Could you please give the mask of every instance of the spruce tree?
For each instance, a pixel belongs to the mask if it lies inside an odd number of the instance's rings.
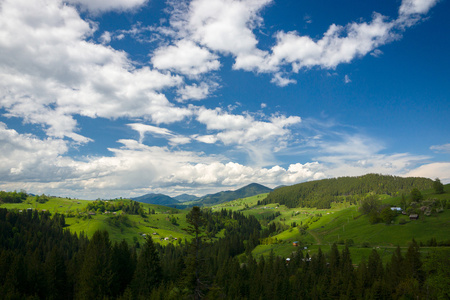
[[[195,299],[200,299],[204,297],[207,287],[206,280],[202,272],[203,264],[203,260],[200,256],[200,251],[202,246],[202,242],[204,238],[204,229],[206,224],[206,220],[199,206],[194,206],[188,214],[187,213],[186,220],[189,226],[185,229],[189,234],[193,235],[193,239],[190,245],[185,262],[186,267],[184,277],[184,283],[190,294]]]
[[[78,299],[100,299],[109,296],[110,292],[111,268],[111,247],[108,231],[96,231],[93,236],[87,248],[79,276],[79,284]]]
[[[159,256],[157,252],[154,244],[151,237],[148,237],[146,242],[141,251],[138,258],[135,272],[132,283],[132,287],[135,295],[139,298],[148,298],[153,289],[158,287],[158,286],[162,281],[162,271]]]

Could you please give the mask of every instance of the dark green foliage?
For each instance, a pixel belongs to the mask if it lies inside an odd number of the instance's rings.
[[[380,217],[384,223],[385,222],[386,224],[390,224],[395,218],[397,214],[394,210],[393,212],[390,207],[386,207],[382,209],[380,213]]]
[[[169,245],[164,247],[148,239],[137,254],[135,249],[123,242],[112,245],[106,232],[96,232],[90,241],[83,235],[77,236],[62,228],[60,217],[52,217],[47,213],[29,212],[19,213],[0,208],[0,299],[191,299],[195,298],[216,299],[447,299],[449,295],[450,264],[448,251],[431,252],[426,258],[421,256],[419,247],[414,239],[404,256],[398,247],[385,267],[382,263],[379,251],[373,249],[367,261],[363,260],[355,269],[347,246],[339,253],[337,245],[333,245],[327,254],[320,249],[311,257],[299,248],[290,255],[290,261],[272,254],[264,258],[253,259],[250,250],[260,242],[261,224],[253,217],[246,217],[240,213],[223,210],[215,213],[208,210],[193,209],[188,217],[190,230],[194,238],[191,243],[186,241],[178,246]],[[224,229],[224,238],[209,240],[207,232],[213,233]]]
[[[434,182],[433,183],[433,187],[436,193],[439,194],[443,194],[444,192],[444,186],[441,182],[439,178],[436,178]]]
[[[107,231],[102,232],[98,231],[94,233],[85,254],[85,258],[79,274],[79,285],[80,285],[77,298],[82,299],[100,299],[110,295],[110,284],[112,276],[111,261],[111,245]]]
[[[0,191],[0,203],[20,203],[26,200],[28,195],[27,194],[27,193],[23,191],[17,192],[16,191],[10,192]]]
[[[102,212],[100,213],[109,212],[114,212],[122,210],[124,213],[136,215],[145,215],[144,210],[141,203],[134,201],[127,202],[121,201],[109,201],[97,200],[87,204],[86,209],[87,211]]]
[[[139,298],[148,298],[150,295],[152,290],[158,287],[162,280],[162,271],[160,263],[159,256],[157,252],[154,244],[150,236],[147,240],[140,253],[137,261],[136,270],[132,283],[132,288],[136,297]]]
[[[139,197],[133,198],[132,199],[134,200],[143,203],[155,204],[160,205],[171,206],[176,205],[181,203],[177,200],[173,198],[166,195],[160,194],[147,194]]]
[[[413,188],[410,193],[411,201],[414,202],[421,202],[419,201],[423,200],[423,196],[419,190],[418,188]]]
[[[199,205],[203,205],[205,204],[210,205],[217,204],[241,198],[244,198],[260,194],[272,192],[272,189],[256,183],[252,183],[235,191],[225,191],[210,195],[207,195],[196,200]]]
[[[376,195],[372,195],[367,197],[362,200],[360,205],[359,210],[362,214],[365,214],[378,213],[379,209],[380,209],[381,203]]]
[[[420,190],[432,188],[433,181],[425,178],[417,178],[413,177],[407,178],[374,174],[367,174],[367,175],[356,177],[344,177],[307,182],[294,185],[273,190],[261,204],[276,203],[283,204],[291,208],[296,207],[305,207],[330,208],[332,202],[341,202],[345,200],[356,204],[359,201],[368,193],[393,195],[397,193],[409,193],[414,186]]]
[[[190,245],[185,262],[186,267],[184,277],[184,283],[189,292],[188,293],[195,299],[202,299],[207,285],[204,272],[204,261],[200,255],[203,239],[204,241],[204,228],[206,225],[206,221],[201,210],[198,206],[194,206],[186,217],[186,221],[188,224],[187,232],[193,236],[193,239]]]

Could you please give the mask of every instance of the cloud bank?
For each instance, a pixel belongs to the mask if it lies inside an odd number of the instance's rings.
[[[331,141],[314,134],[308,136],[300,116],[272,113],[233,112],[206,102],[223,86],[217,73],[225,67],[224,58],[231,59],[233,70],[269,75],[269,81],[281,87],[298,83],[291,75],[314,68],[333,69],[370,53],[379,56],[382,52],[377,48],[400,38],[405,30],[420,21],[438,1],[432,0],[403,0],[399,8],[398,16],[393,19],[374,12],[370,21],[360,21],[342,25],[333,24],[318,38],[307,37],[295,31],[276,31],[272,37],[273,43],[267,48],[262,48],[255,32],[264,26],[263,12],[276,3],[270,0],[210,0],[170,1],[169,25],[144,27],[136,26],[126,33],[137,38],[150,31],[160,38],[144,63],[133,61],[129,54],[110,45],[113,41],[124,38],[125,30],[99,32],[98,24],[88,18],[112,11],[132,11],[146,6],[147,0],[86,1],[82,0],[0,0],[0,108],[4,118],[19,120],[35,129],[34,134],[14,130],[0,121],[0,188],[8,190],[23,188],[37,193],[50,192],[89,198],[135,195],[149,191],[174,194],[184,192],[206,193],[256,182],[273,186],[329,177],[377,172],[393,174],[438,174],[445,180],[449,178],[445,170],[447,163],[431,163],[423,165],[430,158],[406,153],[382,154],[384,146],[368,137],[356,134],[336,135],[331,129],[319,128],[335,138]],[[119,146],[109,147],[107,156],[73,155],[71,151],[95,142],[77,121],[80,116],[93,119],[126,120],[124,127],[130,128],[139,134],[138,141],[126,136],[117,141]],[[312,160],[287,164],[280,161],[280,155],[290,151],[291,146],[314,155]],[[166,145],[151,145],[152,138],[166,140]],[[298,140],[300,135],[304,140],[314,139],[315,143],[304,145]],[[447,145],[430,147],[435,151],[446,152]],[[237,153],[245,153],[245,159],[235,159]],[[79,10],[88,12],[88,17],[82,17]],[[349,84],[350,78],[346,75],[345,82]]]

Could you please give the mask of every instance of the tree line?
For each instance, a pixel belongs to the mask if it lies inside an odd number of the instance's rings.
[[[0,208],[0,298],[5,299],[226,299],[433,299],[447,299],[450,295],[450,256],[445,252],[432,252],[426,258],[421,255],[418,244],[413,241],[404,255],[398,247],[394,252],[389,262],[384,265],[377,251],[373,250],[370,255],[357,266],[353,264],[348,246],[339,252],[337,245],[332,245],[330,252],[325,254],[321,249],[311,256],[300,249],[292,253],[290,260],[272,254],[267,257],[254,258],[250,252],[260,242],[262,229],[259,222],[252,216],[246,217],[240,213],[227,211],[213,212],[194,207],[187,216],[188,232],[193,236],[191,241],[186,240],[178,246],[161,246],[148,237],[140,248],[128,245],[125,241],[112,243],[106,231],[97,231],[89,240],[84,234],[76,235],[64,228],[63,216],[58,214],[52,216],[47,212],[28,211],[21,213]],[[219,239],[210,237],[218,230],[225,230],[224,236]]]
[[[408,194],[414,188],[421,190],[433,188],[433,180],[425,178],[410,177],[406,178],[393,176],[374,174],[367,174],[367,175],[355,177],[343,177],[306,182],[286,187],[283,187],[270,192],[266,199],[262,200],[260,204],[278,203],[281,205],[285,205],[290,208],[299,207],[315,207],[319,209],[326,209],[331,207],[331,203],[347,201],[355,204],[364,196],[368,193],[393,195],[397,194]]]

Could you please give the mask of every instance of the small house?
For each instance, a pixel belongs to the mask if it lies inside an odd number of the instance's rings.
[[[299,247],[299,242],[298,241],[294,241],[293,244],[293,246],[297,247],[298,245]]]
[[[410,220],[418,220],[419,219],[419,215],[417,214],[412,214],[409,216]]]
[[[391,210],[399,213],[402,212],[402,208],[398,207],[391,207]]]

